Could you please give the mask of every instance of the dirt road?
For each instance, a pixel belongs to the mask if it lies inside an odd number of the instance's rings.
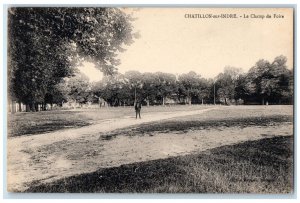
[[[139,124],[156,121],[177,117],[191,115],[200,114],[217,108],[210,107],[205,109],[191,111],[151,113],[144,113],[142,119],[135,119],[135,117],[126,117],[119,119],[109,119],[93,125],[75,129],[62,130],[53,132],[28,136],[24,136],[9,138],[7,140],[7,184],[8,191],[22,190],[26,188],[25,183],[30,182],[35,180],[46,179],[50,177],[62,177],[66,175],[70,175],[75,172],[68,171],[68,162],[64,157],[63,149],[61,149],[61,155],[54,154],[49,154],[41,160],[32,159],[36,155],[43,154],[44,151],[39,150],[42,146],[46,146],[60,142],[67,143],[71,141],[77,143],[78,140],[86,140],[87,144],[91,140],[98,139],[100,133],[108,132],[117,129]],[[63,164],[62,172],[57,172],[56,168],[60,169]],[[76,146],[71,146],[76,148],[80,145]],[[80,155],[74,155],[80,158]]]
[[[22,191],[26,189],[29,183],[33,181],[40,182],[46,182],[78,174],[92,172],[100,168],[117,166],[130,163],[165,158],[171,156],[181,155],[205,150],[224,145],[232,144],[244,141],[251,140],[261,139],[267,136],[280,135],[292,135],[292,124],[284,124],[277,126],[253,127],[240,128],[236,127],[229,128],[191,131],[184,134],[180,133],[158,133],[150,135],[138,136],[119,136],[110,140],[105,140],[99,139],[99,133],[108,132],[116,129],[138,124],[183,116],[199,114],[209,111],[216,108],[209,108],[195,111],[177,112],[152,113],[143,116],[143,120],[135,120],[135,118],[129,117],[118,119],[107,120],[101,123],[77,129],[72,129],[39,135],[26,136],[14,138],[9,138],[7,142],[8,156],[7,172],[8,176],[8,191]]]

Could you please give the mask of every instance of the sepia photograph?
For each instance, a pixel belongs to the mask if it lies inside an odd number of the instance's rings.
[[[7,21],[7,79],[6,112],[7,118],[6,151],[6,189],[8,193],[83,193],[198,194],[294,194],[295,187],[294,178],[294,151],[294,7],[247,8],[235,7],[156,7],[38,6],[8,6],[6,11]]]

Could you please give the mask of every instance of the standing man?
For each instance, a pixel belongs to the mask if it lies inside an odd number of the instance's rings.
[[[136,116],[136,120],[138,115],[139,115],[140,120],[141,118],[141,114],[140,116],[141,108],[141,102],[136,102],[135,106]]]

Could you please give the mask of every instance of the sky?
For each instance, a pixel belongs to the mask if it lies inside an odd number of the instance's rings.
[[[212,78],[224,70],[224,67],[229,66],[240,68],[246,73],[259,59],[265,59],[272,62],[275,57],[281,55],[286,56],[288,60],[287,64],[289,69],[293,69],[293,14],[291,9],[279,9],[261,8],[257,9],[207,8],[146,8],[136,9],[126,8],[125,12],[132,13],[138,19],[133,22],[134,30],[140,32],[140,38],[136,39],[134,43],[127,47],[125,52],[119,54],[118,58],[121,59],[121,63],[118,67],[119,72],[124,73],[130,70],[137,70],[141,72],[156,72],[158,71],[176,74],[186,73],[190,71],[194,71],[206,78]],[[102,78],[102,74],[94,68],[92,63],[85,63],[81,70],[85,70],[85,74],[89,76],[92,81],[96,81]],[[191,14],[211,14],[215,15],[226,14],[236,14],[237,18],[232,19],[218,18],[190,18]],[[283,18],[275,18],[274,15],[279,16],[283,16]],[[272,18],[265,18],[269,14]],[[250,18],[243,18],[248,15]]]

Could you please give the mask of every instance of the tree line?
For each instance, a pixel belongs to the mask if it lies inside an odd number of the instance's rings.
[[[10,7],[8,12],[8,91],[10,100],[17,103],[26,105],[26,111],[36,111],[40,109],[45,110],[47,104],[61,104],[68,101],[73,101],[80,104],[104,100],[111,106],[124,106],[133,105],[137,99],[148,105],[164,105],[171,102],[183,104],[212,104],[216,103],[229,104],[241,102],[247,104],[255,103],[266,104],[289,104],[293,102],[293,71],[288,69],[286,65],[287,60],[285,56],[277,56],[272,63],[263,59],[256,62],[254,66],[245,74],[239,68],[227,67],[215,79],[207,79],[192,71],[185,74],[176,75],[162,72],[150,73],[141,73],[137,71],[130,71],[123,74],[118,73],[117,68],[120,62],[117,58],[118,53],[125,52],[124,45],[130,45],[140,35],[134,31],[132,24],[133,18],[121,9],[115,8],[47,7]],[[84,61],[89,61],[94,63],[98,69],[104,73],[103,79],[99,82],[91,84],[86,76],[79,73],[76,67]]]
[[[111,75],[104,76],[101,81],[94,83],[89,83],[87,76],[80,74],[74,77],[66,79],[56,87],[58,93],[52,102],[61,103],[68,101],[73,101],[83,104],[89,102],[96,102],[102,99],[107,102],[110,106],[132,106],[136,100],[143,102],[146,105],[165,105],[166,103],[187,104],[223,104],[227,105],[232,104],[291,104],[293,101],[293,72],[286,67],[287,60],[285,56],[277,56],[272,63],[262,59],[258,61],[247,73],[243,73],[242,69],[228,66],[224,68],[223,72],[217,75],[216,79],[207,79],[193,71],[183,74],[177,75],[169,73],[160,72],[150,73],[151,72],[141,73],[138,71],[129,71],[124,74],[118,73]]]

